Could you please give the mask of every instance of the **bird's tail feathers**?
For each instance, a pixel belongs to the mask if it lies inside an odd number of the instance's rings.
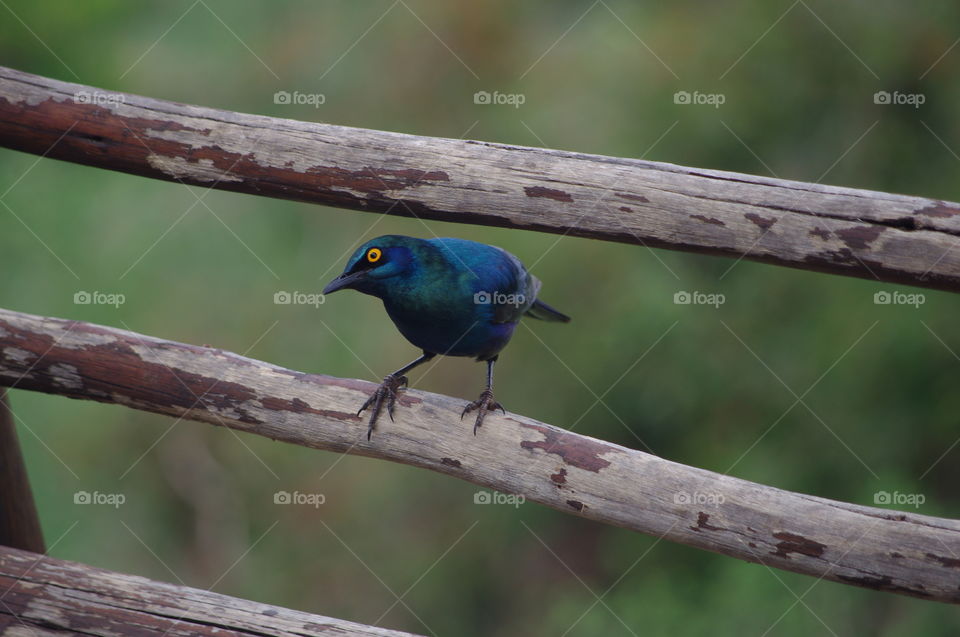
[[[571,318],[538,299],[533,304],[527,311],[525,315],[541,320],[557,322],[570,322]]]

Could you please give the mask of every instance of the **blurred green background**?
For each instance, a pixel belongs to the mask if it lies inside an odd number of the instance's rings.
[[[274,305],[277,290],[318,292],[360,241],[379,234],[452,235],[497,244],[520,256],[544,282],[543,298],[575,317],[570,326],[534,323],[519,331],[498,366],[498,398],[512,411],[681,462],[782,488],[867,505],[878,491],[923,495],[919,514],[960,516],[957,380],[960,376],[957,296],[723,259],[542,234],[387,217],[184,187],[0,149],[0,247],[6,274],[0,281],[0,306],[25,312],[97,322],[179,341],[209,344],[299,370],[375,380],[415,356],[374,299],[345,292],[319,307]],[[960,5],[808,1],[714,3],[682,0],[661,6],[624,2],[306,2],[5,0],[0,10],[0,64],[64,80],[238,111],[435,136],[460,137],[630,157],[958,200],[960,72]],[[310,450],[118,407],[16,391],[11,396],[48,543],[58,557],[365,623],[436,635],[811,634],[956,635],[960,620],[952,607],[823,582],[687,548],[534,506],[475,505],[475,486],[413,468]],[[413,374],[413,386],[472,400],[482,387],[483,367],[467,360],[445,359],[428,374]],[[273,504],[277,491],[324,494],[320,508]],[[721,307],[674,304],[678,290],[724,294]],[[923,292],[922,306],[874,304],[881,291]],[[523,106],[474,104],[479,90],[523,94]],[[77,291],[124,294],[119,307],[74,304]],[[78,491],[125,495],[121,507],[73,504]],[[325,95],[320,106],[274,104],[277,90]],[[674,104],[677,91],[724,95],[722,106]],[[925,96],[922,106],[874,104],[880,90]]]

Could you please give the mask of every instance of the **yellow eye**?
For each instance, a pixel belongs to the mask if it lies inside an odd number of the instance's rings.
[[[367,258],[368,262],[373,263],[379,261],[382,256],[382,251],[378,248],[371,248],[367,253]]]

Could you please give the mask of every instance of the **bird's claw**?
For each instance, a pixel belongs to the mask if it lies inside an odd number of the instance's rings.
[[[368,426],[367,439],[370,440],[377,421],[385,401],[388,415],[392,422],[398,392],[409,384],[406,376],[387,375],[376,390],[365,402],[357,412],[358,416],[369,407],[373,406]]]
[[[461,415],[461,421],[467,413],[475,410],[478,412],[474,426],[473,432],[475,436],[479,428],[482,424],[486,414],[491,411],[501,410],[505,414],[505,410],[499,403],[494,400],[493,392],[488,389],[483,391],[478,399],[466,405]]]

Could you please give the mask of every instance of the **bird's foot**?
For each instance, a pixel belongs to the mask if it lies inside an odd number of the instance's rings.
[[[494,400],[493,392],[489,389],[485,389],[477,400],[468,404],[464,409],[461,415],[461,420],[468,413],[475,410],[478,412],[474,426],[474,435],[476,435],[478,429],[482,424],[486,414],[491,411],[500,410],[505,414],[505,410],[499,403]]]
[[[408,380],[406,376],[391,375],[385,377],[382,383],[373,394],[369,397],[358,411],[357,416],[372,405],[372,410],[368,426],[367,437],[369,441],[385,402],[389,418],[393,421],[394,408],[398,393],[403,387],[407,386]]]

